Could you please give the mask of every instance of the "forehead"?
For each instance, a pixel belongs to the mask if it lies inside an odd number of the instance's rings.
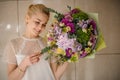
[[[49,18],[50,17],[43,13],[35,13],[37,14],[31,16],[33,17],[31,18],[39,20],[44,23],[46,23],[48,20]]]

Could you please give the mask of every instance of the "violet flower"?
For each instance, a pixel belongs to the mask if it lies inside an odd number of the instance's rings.
[[[96,43],[96,39],[94,35],[92,35],[90,39],[90,41],[92,44],[92,49],[93,49]]]
[[[75,14],[80,12],[80,10],[76,8],[72,10],[71,10],[70,14]]]
[[[82,28],[87,28],[88,26],[88,21],[87,21],[81,20],[83,21],[79,21],[77,24]]]
[[[69,48],[65,50],[66,52],[66,56],[67,58],[71,58],[72,53],[75,53],[71,51],[73,50],[70,48]]]
[[[64,18],[60,21],[65,24],[65,25],[70,22],[69,19],[65,18]]]
[[[80,51],[82,49],[82,45],[80,44],[76,44],[76,51]]]
[[[70,18],[64,18],[60,21],[66,25],[67,23],[71,23],[72,21],[72,19]]]
[[[92,26],[94,30],[96,30],[96,26],[97,26],[94,20],[93,19],[90,23]]]
[[[54,30],[56,35],[60,35],[62,33],[62,29],[57,26],[55,26]]]
[[[80,58],[82,58],[86,56],[87,54],[84,50],[81,55],[80,53]]]
[[[83,28],[87,28],[88,25],[87,24],[83,24],[82,27]]]
[[[67,23],[66,26],[70,27],[71,30],[69,31],[72,33],[76,32],[75,31],[75,27],[73,23]]]
[[[64,17],[66,19],[70,21],[68,22],[72,22],[73,19],[71,15],[69,14],[65,14]]]
[[[58,36],[57,43],[55,44],[59,45],[57,46],[64,50],[68,48],[72,48],[70,49],[74,50],[74,41],[76,40],[72,39],[69,39],[67,33],[66,34],[62,34]]]

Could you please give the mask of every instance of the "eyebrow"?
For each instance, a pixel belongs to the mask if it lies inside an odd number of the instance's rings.
[[[41,20],[37,18],[37,20],[41,21]]]
[[[37,18],[37,21],[38,19],[41,23],[41,20]],[[48,22],[44,23],[47,24],[47,23]]]

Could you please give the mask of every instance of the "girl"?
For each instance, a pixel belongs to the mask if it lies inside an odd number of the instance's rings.
[[[20,37],[16,38],[12,40],[10,40],[5,49],[5,57],[8,64],[7,66],[8,70],[8,79],[11,80],[60,80],[60,78],[65,70],[68,64],[69,63],[65,63],[62,65],[58,65],[54,62],[56,61],[46,60],[45,60],[47,53],[42,55],[40,54],[40,50],[44,48],[46,46],[45,42],[42,37],[39,36],[40,33],[44,30],[49,19],[50,14],[46,7],[42,4],[33,4],[29,6],[25,19],[26,25],[26,29],[24,34]]]

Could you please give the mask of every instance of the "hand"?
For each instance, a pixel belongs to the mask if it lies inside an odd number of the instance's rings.
[[[29,66],[36,63],[40,60],[40,52],[38,52],[33,54],[32,54],[28,56],[24,59],[26,65]]]
[[[26,69],[26,68],[33,64],[37,63],[40,59],[41,54],[39,53],[41,52],[36,52],[38,53],[34,53],[25,57],[19,66],[20,66],[20,67],[24,72]]]

